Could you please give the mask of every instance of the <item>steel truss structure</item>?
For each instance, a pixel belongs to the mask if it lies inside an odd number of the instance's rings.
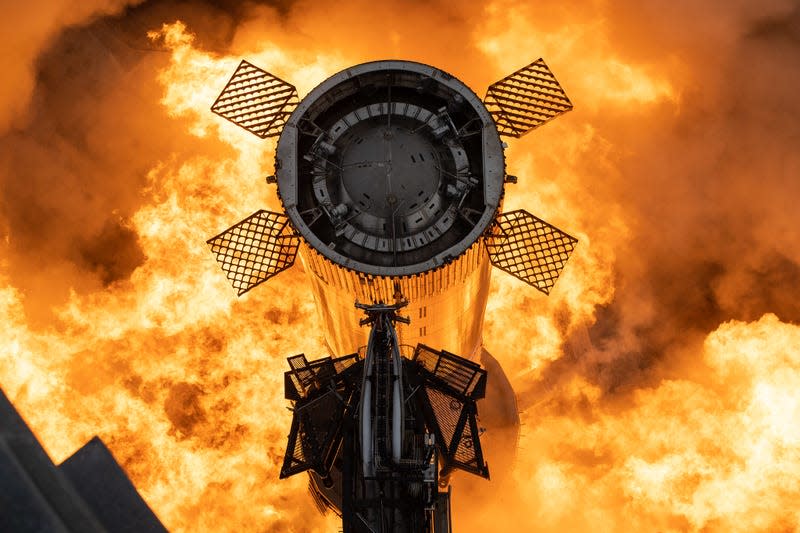
[[[393,322],[404,319],[395,313],[397,306],[364,306],[368,316],[364,322],[372,327],[371,345],[363,359],[357,354],[308,361],[303,354],[288,358],[290,370],[285,373],[285,397],[293,403],[293,419],[280,477],[284,478],[305,471],[312,471],[312,487],[318,499],[335,509],[341,509],[345,532],[398,531],[440,533],[449,530],[449,492],[438,491],[439,476],[445,477],[455,468],[488,478],[489,471],[482,454],[476,402],[485,395],[487,375],[477,364],[453,354],[419,345],[411,358],[402,358],[402,376],[390,377],[391,353],[397,353]],[[398,378],[403,382],[403,437],[401,456],[391,457],[392,427],[399,427],[399,422],[391,420],[391,386]],[[338,481],[341,492],[330,495],[334,480]],[[370,412],[364,402],[376,407]],[[369,427],[373,430],[366,436],[364,427]]]

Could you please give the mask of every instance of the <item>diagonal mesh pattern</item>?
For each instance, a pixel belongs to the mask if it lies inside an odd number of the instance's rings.
[[[454,438],[461,435],[455,435],[457,425],[465,404],[458,399],[448,394],[433,387],[426,386],[424,390],[427,395],[436,418],[443,438],[443,444],[446,449],[450,448]]]
[[[494,234],[485,241],[493,265],[531,285],[548,295],[554,285],[578,240],[524,210],[517,210],[501,214],[497,217]]]
[[[304,399],[311,393],[331,385],[333,381],[340,382],[341,374],[360,360],[357,353],[333,359],[328,357],[309,362],[303,353],[287,359],[292,370],[285,373],[286,379],[285,383],[290,385],[286,397],[291,400]]]
[[[354,353],[348,355],[337,358],[333,360],[334,366],[337,373],[341,373],[359,361],[359,357],[358,353]]]
[[[223,117],[262,138],[278,136],[283,126],[298,104],[298,95],[295,87],[248,62],[243,60],[211,108],[213,112]]]
[[[327,474],[336,458],[342,439],[342,425],[345,414],[348,410],[352,413],[358,400],[355,387],[349,375],[353,373],[359,374],[362,367],[356,353],[333,359],[329,357],[308,361],[303,353],[288,358],[290,370],[284,374],[285,397],[293,402],[292,425],[280,477],[284,478],[311,469],[323,476]]]
[[[484,462],[477,424],[477,400],[485,396],[487,373],[478,364],[445,351],[434,350],[420,343],[416,348],[409,367],[421,378],[423,394],[417,398],[426,419],[426,426],[436,435],[437,445],[445,463],[445,469],[458,468],[474,474],[489,478],[488,466]]]
[[[542,59],[538,60],[489,86],[484,101],[487,108],[493,115],[498,132],[502,135],[518,138],[559,115],[572,109],[572,104],[550,70]]]
[[[260,210],[207,241],[230,282],[240,296],[254,287],[291,266],[295,259],[299,241],[288,226],[288,218],[283,214]]]
[[[437,436],[441,442],[440,450],[447,465],[484,477],[489,477],[488,468],[484,461],[477,426],[475,400],[464,401],[448,393],[438,389],[431,383],[427,383],[424,388],[425,393],[434,414],[439,432]]]
[[[478,441],[478,432],[473,430],[477,425],[474,415],[470,414],[464,426],[464,430],[453,455],[453,463],[465,469],[480,467],[478,455],[480,451],[480,445]]]
[[[460,394],[478,399],[482,396],[482,390],[476,390],[481,379],[485,380],[486,372],[478,364],[446,351],[437,351],[423,344],[418,344],[413,356],[413,360],[418,362],[435,377],[441,380]]]

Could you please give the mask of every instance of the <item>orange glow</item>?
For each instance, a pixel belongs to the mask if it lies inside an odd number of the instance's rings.
[[[301,1],[284,13],[257,7],[240,19],[224,47],[204,46],[189,23],[162,19],[148,26],[150,43],[168,52],[137,65],[142,82],[160,96],[158,122],[147,123],[154,138],[177,135],[167,155],[145,161],[140,184],[129,183],[130,212],[107,210],[136,236],[144,258],[129,275],[104,285],[63,257],[27,257],[25,225],[0,220],[0,384],[57,463],[97,434],[104,440],[169,531],[338,531],[337,517],[317,514],[303,476],[277,480],[291,418],[282,394],[286,356],[303,353],[314,359],[326,353],[301,262],[238,300],[206,247],[205,240],[258,209],[281,209],[273,188],[263,178],[273,173],[274,140],[263,141],[211,113],[209,108],[242,57],[297,86],[301,98],[326,77],[350,65],[387,56],[428,62],[462,78],[481,95],[486,85],[539,56],[544,57],[574,103],[575,110],[520,140],[509,140],[507,167],[520,183],[506,187],[505,210],[524,208],[579,238],[579,245],[548,298],[509,276],[494,271],[484,330],[485,347],[499,360],[518,394],[522,423],[520,442],[498,443],[518,451],[510,467],[493,470],[491,482],[453,475],[454,530],[463,533],[490,531],[735,532],[798,530],[800,491],[800,327],[795,313],[797,248],[792,169],[800,168],[795,152],[771,142],[768,155],[737,149],[735,138],[757,143],[772,130],[758,122],[738,124],[738,105],[719,68],[707,74],[707,62],[685,52],[699,47],[693,35],[668,34],[645,12],[635,23],[591,1],[573,9],[498,0],[479,10],[456,3],[381,3],[353,0],[336,7]],[[51,300],[21,286],[26,269],[42,285],[63,278],[67,295]],[[720,21],[713,34],[728,47],[739,30],[734,17]],[[779,187],[755,182],[766,176],[784,176]],[[48,311],[46,323],[31,318],[40,306]],[[134,115],[141,102],[124,100]],[[109,145],[126,134],[114,131]]]

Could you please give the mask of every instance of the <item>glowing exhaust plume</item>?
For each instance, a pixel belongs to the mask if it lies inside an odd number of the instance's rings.
[[[296,84],[302,96],[330,74],[355,63],[391,56],[427,62],[460,76],[478,93],[495,80],[540,55],[548,61],[576,106],[575,111],[509,147],[508,168],[521,179],[506,191],[505,210],[525,208],[575,232],[582,243],[548,299],[495,272],[484,333],[486,346],[503,365],[517,391],[523,424],[518,450],[488,483],[455,476],[455,531],[790,531],[798,528],[800,333],[798,215],[797,99],[799,11],[778,1],[754,10],[721,2],[682,13],[668,3],[631,4],[617,12],[589,1],[570,8],[496,1],[482,11],[468,5],[348,2],[331,7],[303,2],[284,8],[242,7],[230,17],[197,0],[181,25],[149,3],[63,33],[42,55],[34,93],[2,100],[4,117],[29,99],[28,120],[0,139],[2,257],[0,266],[0,383],[57,462],[98,433],[167,527],[175,531],[336,531],[336,518],[316,514],[301,477],[277,482],[290,417],[281,394],[286,354],[325,354],[304,273],[299,265],[237,300],[204,244],[206,238],[259,208],[279,209],[279,201],[262,179],[272,172],[273,146],[212,115],[208,108],[242,57]],[[490,446],[514,449],[498,435]]]

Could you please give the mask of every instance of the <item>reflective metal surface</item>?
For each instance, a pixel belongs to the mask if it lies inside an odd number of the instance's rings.
[[[326,339],[333,355],[340,355],[354,352],[367,344],[367,330],[358,326],[358,312],[353,306],[354,302],[393,302],[398,293],[410,301],[405,313],[411,320],[410,324],[397,324],[397,331],[401,344],[414,345],[420,342],[444,348],[471,358],[477,356],[482,340],[481,336],[485,306],[488,298],[491,267],[483,239],[480,239],[460,257],[443,267],[419,275],[393,278],[359,273],[331,262],[306,245],[300,246],[300,255],[309,277]]]

